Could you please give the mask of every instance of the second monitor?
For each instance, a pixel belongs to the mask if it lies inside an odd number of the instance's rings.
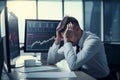
[[[53,43],[55,39],[56,33],[56,28],[60,21],[61,20],[38,20],[30,19],[26,19],[25,22],[25,44],[24,44],[25,46],[24,51],[27,52],[48,52],[49,47],[52,46]]]

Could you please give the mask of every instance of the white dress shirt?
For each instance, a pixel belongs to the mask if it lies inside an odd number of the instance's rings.
[[[103,44],[102,43],[98,37],[96,35],[89,32],[87,32],[83,31],[83,34],[79,42],[79,44],[78,44],[81,50],[76,54],[75,47],[72,46],[72,43],[69,42],[64,44],[61,48],[60,47],[59,49],[60,45],[56,45],[55,42],[50,48],[48,53],[48,57],[47,59],[48,63],[53,64],[54,64],[63,59],[65,59],[67,62],[71,70],[80,70],[96,78],[101,78],[107,76],[109,74],[109,70],[106,57]]]

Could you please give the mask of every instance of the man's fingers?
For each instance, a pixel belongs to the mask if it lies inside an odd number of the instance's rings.
[[[67,30],[73,30],[73,24],[71,22],[67,24]]]
[[[56,30],[60,30],[59,29],[61,25],[61,22],[60,21],[56,29]]]

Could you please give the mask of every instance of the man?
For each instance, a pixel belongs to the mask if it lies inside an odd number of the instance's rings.
[[[48,53],[48,57],[47,60],[49,64],[54,64],[63,59],[65,59],[67,62],[71,70],[80,70],[92,76],[97,79],[107,77],[109,73],[109,69],[107,63],[106,57],[103,44],[102,43],[98,37],[96,35],[89,32],[86,32],[81,29],[77,20],[73,17],[72,17],[67,16],[63,18],[63,19],[59,24],[56,30],[56,35],[57,35],[56,39],[54,43],[50,48]],[[60,43],[63,39],[64,40],[64,44],[61,48],[60,46]],[[77,46],[79,46],[79,51],[76,51],[75,48],[75,46],[78,50]]]

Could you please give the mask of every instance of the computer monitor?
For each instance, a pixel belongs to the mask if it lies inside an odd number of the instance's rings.
[[[3,59],[4,61],[3,53],[2,44],[1,31],[1,13],[0,16],[0,78],[1,80],[1,76],[3,67],[3,61],[4,63]]]
[[[0,40],[1,38],[1,12],[0,14]]]
[[[14,62],[12,62],[14,58],[18,57],[20,55],[19,42],[18,27],[18,20],[16,16],[12,13],[9,13],[7,9],[7,7],[6,7],[2,10],[1,15],[1,30],[2,44],[4,56],[4,58],[5,62],[4,60],[6,70],[9,72],[11,72],[11,67],[14,65],[16,65],[12,63]]]
[[[25,40],[24,47],[25,45],[24,51],[27,52],[48,52],[49,49],[52,45],[55,39],[56,35],[56,28],[60,21],[61,20],[40,20],[30,19],[26,19],[25,22]]]
[[[12,12],[8,12],[8,29],[7,27],[8,31],[8,34],[9,38],[8,36],[9,45],[10,55],[10,59],[13,59],[19,56],[20,56],[20,51],[19,38],[18,24],[18,19],[16,15]]]
[[[4,66],[8,72],[11,72],[10,61],[10,55],[8,53],[7,38],[6,33],[6,28],[8,25],[8,23],[7,18],[8,20],[7,15],[7,7],[4,7],[2,11],[1,12],[1,33],[2,41],[1,39],[2,45],[2,49],[4,56],[4,60],[5,66]]]

